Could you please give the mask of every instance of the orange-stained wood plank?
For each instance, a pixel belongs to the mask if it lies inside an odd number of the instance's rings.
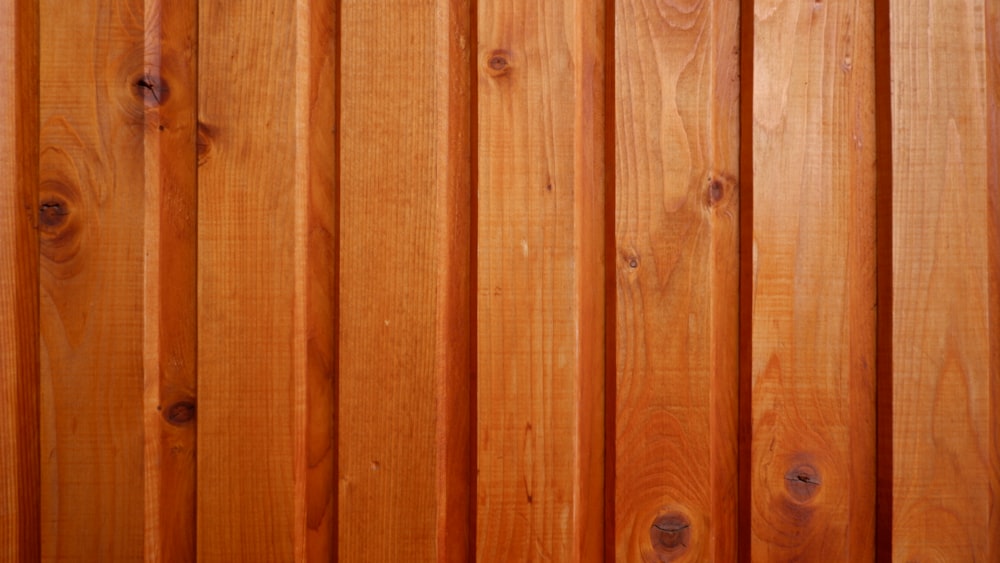
[[[874,555],[875,447],[874,407],[875,323],[875,183],[873,3],[856,0],[803,1],[773,0],[757,3],[754,10],[753,147],[754,178],[753,213],[752,413],[751,476],[751,560],[871,561]]]
[[[341,561],[468,561],[470,556],[470,489],[472,485],[470,427],[472,360],[470,125],[470,6],[465,0],[425,0],[396,4],[350,0],[341,4],[341,170],[339,407],[339,555]]]
[[[617,561],[734,561],[736,556],[737,512],[738,264],[739,0],[706,3],[690,10],[648,0],[617,1],[615,74],[616,180],[617,363],[615,533]]]
[[[40,510],[38,400],[38,249],[36,228],[38,171],[38,3],[34,0],[19,0],[5,3],[0,9],[0,338],[0,453],[0,543],[0,560],[14,562],[40,560]]]
[[[338,215],[337,200],[337,87],[336,4],[322,0],[310,0],[296,10],[297,40],[296,74],[297,78],[296,115],[297,138],[308,143],[304,157],[297,159],[296,180],[299,184],[296,205],[296,293],[295,327],[294,350],[298,380],[296,391],[297,403],[305,407],[297,411],[295,517],[295,559],[313,562],[335,561],[337,502],[335,475],[337,465],[335,376],[337,359],[337,279],[336,275]]]
[[[195,489],[196,217],[197,202],[196,181],[196,3],[191,1],[146,0],[143,75],[136,80],[145,105],[145,295],[144,299],[145,421],[145,559],[149,561],[195,561]]]
[[[946,1],[892,2],[891,7],[893,150],[893,416],[893,557],[899,560],[997,561],[997,548],[998,418],[996,393],[1000,380],[998,348],[997,197],[996,94],[996,62],[996,7],[987,15],[988,0]]]
[[[144,90],[138,83],[144,76],[144,10],[142,0],[84,0],[68,9],[63,1],[43,0],[40,4],[40,273],[41,391],[42,559],[132,561],[142,559],[144,502],[143,413],[144,136],[146,126]]]
[[[332,89],[334,20],[330,9],[320,3],[287,0],[283,2],[203,2],[199,4],[198,336],[197,554],[203,561],[329,560],[332,543],[333,389],[332,281],[334,201],[332,163],[335,120]]]
[[[605,3],[591,0],[564,4],[501,0],[483,0],[478,5],[478,417],[477,560],[482,561],[597,561],[603,556],[604,292],[604,73]]]

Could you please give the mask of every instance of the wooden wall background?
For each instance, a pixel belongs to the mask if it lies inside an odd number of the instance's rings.
[[[1000,561],[1000,3],[990,0],[408,0],[388,3],[359,0],[3,0],[0,7],[0,555],[3,561],[836,561]]]

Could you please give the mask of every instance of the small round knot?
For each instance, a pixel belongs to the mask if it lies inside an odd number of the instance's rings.
[[[194,402],[189,401],[179,401],[169,406],[165,411],[163,415],[167,422],[175,426],[183,425],[194,420],[196,411]]]
[[[664,556],[668,555],[675,556],[687,548],[690,543],[691,525],[687,516],[679,512],[670,512],[659,516],[654,520],[650,528],[650,536],[653,549],[659,554]]]
[[[486,60],[486,67],[490,75],[496,77],[507,74],[511,68],[511,54],[505,50],[493,50],[488,56]]]
[[[821,484],[818,470],[813,466],[809,464],[799,464],[789,470],[785,475],[785,487],[791,497],[798,502],[807,502],[816,495]]]

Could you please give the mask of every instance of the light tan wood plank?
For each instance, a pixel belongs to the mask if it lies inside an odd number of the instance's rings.
[[[145,561],[195,561],[195,542],[196,284],[196,221],[197,203],[196,180],[196,3],[187,1],[146,0],[143,75],[134,80],[145,106],[145,220],[144,233],[145,257],[144,316],[145,410]]]
[[[772,0],[754,3],[753,200],[752,440],[751,451],[751,556],[752,560],[871,561],[874,555],[875,451],[874,403],[875,327],[875,181],[873,3],[856,0],[814,1]]]
[[[0,187],[0,277],[0,453],[0,543],[0,561],[34,561],[40,558],[40,518],[38,378],[38,272],[37,216],[38,156],[38,3],[33,0],[5,2],[0,11]]]
[[[143,558],[143,400],[144,136],[145,126],[143,89],[136,85],[144,73],[143,1],[137,0],[86,0],[67,10],[65,3],[45,0],[40,3],[40,139],[41,359],[42,559],[132,561]]]
[[[616,184],[617,372],[615,506],[615,554],[619,561],[735,561],[737,533],[737,410],[738,294],[739,2],[704,3],[693,8],[644,0],[616,2],[615,80]]]
[[[604,260],[604,2],[591,1],[535,4],[521,1],[485,0],[478,7],[478,420],[477,559],[481,561],[596,561],[603,556]]]
[[[340,318],[339,551],[340,561],[468,561],[470,554],[470,441],[472,313],[470,278],[471,209],[470,156],[470,7],[466,1],[426,0],[398,4],[351,1],[342,3],[341,194]]]
[[[997,177],[989,175],[990,163],[997,160],[995,122],[983,118],[996,100],[995,70],[987,70],[987,21],[993,26],[989,35],[996,35],[996,19],[986,18],[986,0],[951,1],[892,2],[891,7],[893,150],[893,279],[894,283],[893,322],[893,560],[996,561],[996,501],[998,429],[995,392],[998,385],[996,211]]]

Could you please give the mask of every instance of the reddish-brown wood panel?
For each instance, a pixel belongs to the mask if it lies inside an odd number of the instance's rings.
[[[336,121],[333,107],[334,15],[326,4],[288,0],[283,2],[201,2],[198,14],[198,151],[198,374],[197,551],[199,559],[209,561],[329,560],[333,541],[333,392],[334,338],[332,324],[335,207],[332,150]]]
[[[40,556],[40,512],[38,397],[38,247],[37,243],[38,129],[38,3],[33,0],[17,0],[0,6],[0,453],[0,543],[0,560],[13,562],[38,560]]]
[[[538,4],[516,0],[486,0],[478,4],[478,407],[477,560],[482,561],[594,561],[603,556],[604,263],[604,71],[605,5],[596,1]]]
[[[39,189],[41,380],[42,559],[49,560],[81,560],[136,561],[143,557],[144,510],[143,413],[144,177],[145,89],[138,85],[144,75],[144,12],[142,0],[88,0],[74,3],[72,10],[60,1],[40,1],[40,158]]]
[[[996,15],[985,0],[954,1],[891,2],[891,34],[893,141],[893,424],[892,539],[893,557],[902,560],[997,561],[997,526],[998,418],[996,387],[1000,384],[997,349],[997,211],[996,80]]]
[[[471,212],[470,5],[464,0],[427,0],[404,3],[374,3],[361,0],[341,3],[340,185],[341,189],[339,375],[339,556],[341,561],[468,561],[471,555],[470,494],[472,488],[470,418],[472,373]]]
[[[144,104],[145,201],[144,206],[144,324],[145,512],[145,560],[150,561],[193,561],[195,557],[195,515],[196,311],[196,221],[197,203],[196,180],[196,65],[197,35],[195,2],[184,0],[146,0],[144,8],[145,41],[141,76],[134,79]]]
[[[869,561],[874,557],[875,457],[875,173],[873,3],[854,0],[815,1],[774,0],[755,3],[753,37],[753,249],[753,297],[751,343],[752,365],[750,496],[751,556],[752,560]]]
[[[738,232],[739,2],[705,3],[690,9],[644,0],[628,0],[615,3],[616,254],[611,265],[617,276],[616,333],[615,554],[620,561],[732,561],[736,559],[737,505],[737,460]]]

